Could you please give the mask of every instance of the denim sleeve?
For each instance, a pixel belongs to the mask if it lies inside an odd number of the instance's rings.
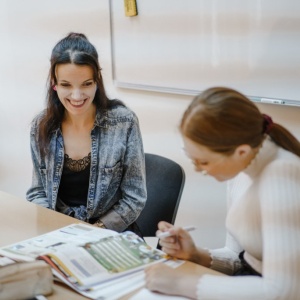
[[[31,129],[30,136],[30,140],[31,154],[33,166],[32,182],[31,186],[27,192],[26,195],[26,199],[29,201],[47,208],[49,208],[49,204],[47,199],[45,187],[44,187],[42,178],[44,177],[44,183],[45,185],[46,177],[46,169],[41,167],[40,163],[39,162],[39,153],[37,145],[36,134],[37,128],[34,124]]]
[[[127,145],[124,160],[124,170],[122,180],[120,186],[122,197],[105,215],[101,216],[102,222],[109,228],[118,231],[122,231],[135,221],[138,217],[145,205],[147,196],[146,188],[145,159],[142,138],[137,117],[134,114],[127,136]]]

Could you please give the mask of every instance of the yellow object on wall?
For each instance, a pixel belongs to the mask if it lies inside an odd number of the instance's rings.
[[[136,0],[124,0],[125,15],[129,17],[136,16],[138,14],[137,9],[137,7]]]

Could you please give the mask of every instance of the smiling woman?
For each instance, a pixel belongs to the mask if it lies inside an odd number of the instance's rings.
[[[31,131],[31,150],[33,165],[33,176],[32,185],[27,193],[27,199],[32,202],[93,224],[118,231],[131,230],[140,233],[135,222],[145,204],[146,198],[145,173],[143,146],[137,116],[119,100],[109,100],[106,95],[103,83],[96,49],[88,40],[85,35],[78,33],[71,33],[56,44],[52,52],[48,84],[47,108],[33,120]]]

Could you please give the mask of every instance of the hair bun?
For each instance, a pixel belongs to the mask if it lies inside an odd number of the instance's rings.
[[[87,39],[87,38],[84,34],[80,33],[72,32],[68,34],[67,38],[82,38]]]

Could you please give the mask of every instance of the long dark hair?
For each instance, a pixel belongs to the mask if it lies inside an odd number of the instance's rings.
[[[209,88],[197,96],[196,96],[183,115],[180,126],[182,134],[195,142],[207,147],[212,151],[222,153],[226,155],[231,155],[238,146],[242,144],[247,144],[254,148],[259,146],[262,143],[267,133],[275,143],[281,147],[299,156],[300,156],[300,143],[289,131],[279,124],[271,122],[271,123],[266,122],[266,116],[261,113],[255,104],[242,94],[232,89],[221,87]]]
[[[57,84],[57,79],[55,74],[56,66],[60,64],[65,64],[70,63],[78,65],[86,65],[92,67],[94,79],[97,85],[97,90],[93,102],[98,110],[107,108],[109,100],[106,95],[101,74],[101,70],[98,59],[98,54],[94,46],[89,41],[85,35],[80,33],[69,33],[66,37],[60,40],[55,46],[52,51],[50,62],[51,63],[47,85],[47,107],[39,122],[39,133],[38,131],[39,145],[42,156],[46,155],[53,131],[55,131],[60,125],[63,119],[65,108],[61,103],[56,92],[52,87]]]

